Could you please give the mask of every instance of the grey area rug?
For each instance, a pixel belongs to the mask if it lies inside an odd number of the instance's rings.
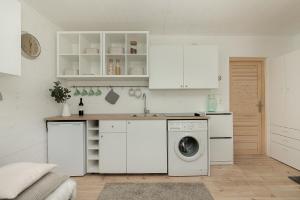
[[[109,183],[104,186],[104,188],[100,194],[98,200],[213,200],[213,198],[207,189],[204,184],[200,183]]]

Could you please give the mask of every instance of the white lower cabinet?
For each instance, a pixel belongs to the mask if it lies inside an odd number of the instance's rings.
[[[84,122],[47,122],[48,132],[47,136],[48,147],[47,151],[48,155],[48,163],[57,164],[58,167],[54,171],[72,176],[84,176],[86,172],[85,165],[85,126]]]
[[[122,120],[101,120],[99,123],[100,136],[99,143],[99,172],[102,173],[167,173],[167,131],[166,120],[132,120],[128,121]]]
[[[271,138],[270,153],[271,157],[272,157],[278,160],[299,170],[300,170],[300,140],[298,139],[300,134],[300,131],[296,131],[288,128],[272,126],[271,129]]]
[[[167,131],[166,120],[133,120],[127,122],[127,173],[167,173]]]
[[[126,173],[126,133],[124,132],[110,132],[106,133],[100,133],[99,148],[99,172],[102,173]]]

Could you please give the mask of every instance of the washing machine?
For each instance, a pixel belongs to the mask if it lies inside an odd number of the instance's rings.
[[[168,120],[168,176],[192,176],[209,175],[209,159],[208,126],[208,120]]]

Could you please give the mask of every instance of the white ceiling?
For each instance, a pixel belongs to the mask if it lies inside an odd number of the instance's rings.
[[[192,34],[235,35],[289,35],[300,34],[300,0],[23,0],[47,17],[53,22],[61,26],[67,30],[148,30],[155,34]]]

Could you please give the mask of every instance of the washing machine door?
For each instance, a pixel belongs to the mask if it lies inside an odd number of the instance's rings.
[[[199,137],[196,137],[190,134],[181,134],[181,136],[177,138],[174,145],[175,151],[178,157],[185,161],[191,162],[192,161],[196,160],[203,155],[204,151],[203,142],[205,141],[201,141]]]

